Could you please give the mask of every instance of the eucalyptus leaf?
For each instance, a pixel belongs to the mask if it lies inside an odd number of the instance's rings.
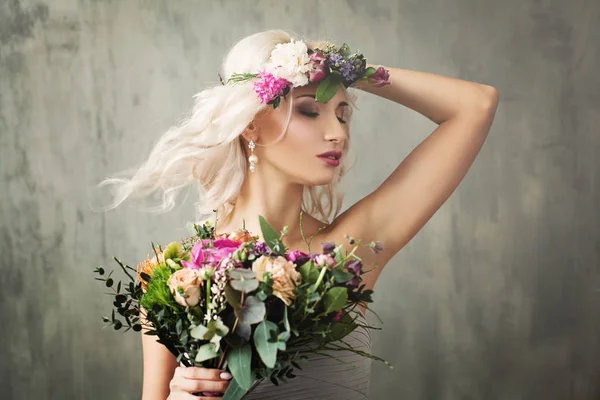
[[[276,324],[267,320],[265,320],[256,327],[253,338],[258,354],[265,365],[269,368],[274,368],[277,354],[278,344],[269,342],[269,337],[271,336],[271,332],[278,334],[278,328]]]
[[[228,387],[226,391],[221,399],[224,400],[239,400],[243,398],[247,391],[241,388],[240,386],[234,378],[230,382]]]
[[[203,325],[199,325],[199,326],[193,328],[190,332],[190,334],[193,338],[201,340],[209,340],[205,338],[205,336],[209,331],[209,329]]]
[[[218,356],[218,352],[217,352],[215,344],[211,343],[207,343],[199,347],[195,360],[195,362],[199,363],[216,357]]]
[[[240,348],[233,348],[228,351],[227,359],[228,367],[236,381],[243,390],[248,390],[252,384],[253,378],[252,380],[251,366],[252,350],[250,345],[248,344]]]
[[[346,303],[348,299],[347,289],[344,287],[334,287],[326,293],[324,301],[325,309],[325,313],[329,313],[341,310]]]
[[[236,309],[235,308],[235,313],[242,323],[250,324],[254,324],[258,323],[264,319],[266,312],[265,304],[254,296],[248,296],[245,301],[244,305]]]
[[[231,280],[230,283],[231,287],[236,290],[241,291],[248,293],[253,291],[257,289],[259,285],[259,283],[256,279],[252,279],[246,280],[247,279],[243,279],[241,280]]]
[[[234,309],[240,307],[241,303],[241,292],[236,290],[228,283],[225,287],[225,294],[227,302],[231,305]]]
[[[238,324],[236,328],[235,333],[242,338],[247,341],[249,341],[251,336],[252,331],[251,330],[251,325],[246,323],[240,322],[238,322]]]
[[[279,333],[278,339],[281,341],[286,342],[289,340],[290,336],[290,332],[286,331]]]
[[[228,272],[230,277],[237,280],[242,279],[255,279],[255,272],[249,269],[240,268],[236,268],[234,269],[233,269]]]

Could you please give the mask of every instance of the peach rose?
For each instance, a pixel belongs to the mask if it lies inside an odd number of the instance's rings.
[[[273,294],[282,300],[288,307],[291,303],[291,300],[295,298],[293,291],[295,287],[295,283],[299,283],[300,277],[300,273],[295,269],[295,264],[287,260],[281,256],[274,258],[264,255],[253,262],[252,268],[258,281],[262,282],[264,273],[268,271],[271,275],[273,283],[272,284]]]
[[[174,272],[169,278],[167,282],[172,294],[179,305],[193,307],[198,304],[200,300],[201,291],[199,287],[203,285],[199,270],[184,268]],[[178,288],[182,289],[184,293],[183,295],[179,292]]]
[[[163,251],[159,250],[155,250],[158,255],[158,262],[156,255],[150,259],[148,253],[147,259],[141,262],[137,266],[137,271],[138,279],[141,283],[142,288],[143,292],[146,292],[146,286],[148,282],[141,277],[142,272],[150,276],[152,275],[152,271],[155,267],[161,263],[164,263]]]

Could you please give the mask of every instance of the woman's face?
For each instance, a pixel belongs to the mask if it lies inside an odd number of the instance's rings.
[[[293,90],[281,102],[278,108],[274,109],[269,105],[266,110],[258,115],[255,121],[257,147],[254,152],[258,157],[257,172],[259,168],[271,169],[282,174],[291,183],[314,186],[329,184],[334,178],[337,170],[340,166],[340,157],[347,157],[344,153],[349,137],[349,127],[351,110],[342,87],[340,87],[334,97],[325,103],[316,102],[314,98],[318,83],[291,89]],[[286,133],[279,142],[272,144],[281,134],[285,126],[291,98],[293,98],[290,120]]]

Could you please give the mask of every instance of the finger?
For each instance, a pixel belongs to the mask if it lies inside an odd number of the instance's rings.
[[[180,372],[180,376],[189,379],[209,380],[218,381],[223,380],[220,375],[224,372],[219,369],[212,369],[196,367],[177,367],[182,369]]]
[[[206,380],[186,379],[182,379],[174,383],[175,388],[173,389],[190,393],[203,392],[219,392],[224,393],[227,389],[229,385],[229,381],[214,381]]]

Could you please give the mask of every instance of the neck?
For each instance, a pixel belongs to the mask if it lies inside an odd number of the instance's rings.
[[[230,215],[223,221],[219,221],[217,228],[218,233],[231,232],[241,229],[245,225],[246,229],[253,235],[258,235],[262,237],[258,216],[263,216],[274,229],[279,233],[285,225],[289,228],[288,240],[295,240],[301,237],[300,230],[300,214],[302,206],[303,185],[286,181],[273,171],[267,171],[267,168],[258,169],[254,172],[249,172],[247,177],[236,200],[235,205]]]

